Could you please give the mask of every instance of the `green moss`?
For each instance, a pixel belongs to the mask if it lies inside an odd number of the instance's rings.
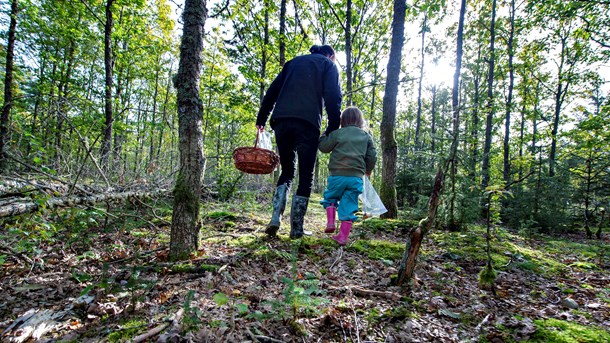
[[[497,274],[493,267],[489,266],[486,265],[481,271],[479,274],[479,283],[484,286],[490,286],[494,283],[497,276]]]
[[[237,215],[231,212],[227,211],[213,211],[215,212],[211,212],[204,215],[204,218],[210,220],[226,220],[233,221],[237,219]]]
[[[598,266],[594,263],[586,262],[582,262],[579,261],[569,264],[570,267],[573,267],[583,269],[598,269]]]
[[[405,319],[416,318],[418,318],[419,314],[404,306],[398,306],[386,311],[384,314],[384,317],[388,318],[392,321],[401,321]]]
[[[373,218],[357,223],[355,226],[363,231],[373,232],[380,231],[384,231],[393,232],[399,230],[408,230],[412,228],[417,227],[417,223],[415,220],[401,219],[386,219]]]
[[[559,320],[550,318],[552,319],[541,320],[535,320],[534,322],[538,329],[532,338],[532,342],[567,343],[575,342],[582,343],[589,342],[593,343],[604,342],[610,342],[610,332],[601,328],[593,326],[584,326],[576,323]]]
[[[174,199],[174,203],[183,203],[185,206],[185,210],[189,213],[195,214],[199,215],[199,195],[190,188],[186,183],[182,175],[180,173],[177,178],[176,184],[173,191]]]
[[[146,327],[146,322],[140,319],[131,319],[123,324],[120,329],[116,331],[111,333],[107,336],[108,342],[126,342],[137,335],[138,333],[143,332]]]
[[[403,244],[399,244],[386,241],[382,240],[358,240],[348,247],[349,250],[353,250],[366,255],[370,258],[379,260],[383,259],[388,260],[396,260],[401,258],[405,248]]]

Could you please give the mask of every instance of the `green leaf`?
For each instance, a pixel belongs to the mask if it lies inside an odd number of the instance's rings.
[[[237,310],[239,315],[245,315],[249,313],[249,310],[247,305],[242,303],[239,303],[235,305],[235,307]]]
[[[440,309],[439,312],[439,314],[443,315],[456,319],[461,319],[461,314],[459,313],[453,312],[449,310],[445,309]]]
[[[223,293],[216,293],[213,297],[214,302],[218,305],[221,306],[225,305],[228,301],[228,297]]]

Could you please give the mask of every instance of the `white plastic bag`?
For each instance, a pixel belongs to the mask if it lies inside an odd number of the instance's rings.
[[[375,190],[368,177],[365,175],[363,178],[363,193],[359,195],[359,198],[362,203],[362,210],[364,213],[364,218],[377,217],[387,212],[387,210],[384,205],[379,196]]]
[[[262,131],[258,133],[258,141],[256,145],[257,148],[265,149],[269,150],[273,150],[272,144],[271,141],[271,136],[270,132]]]

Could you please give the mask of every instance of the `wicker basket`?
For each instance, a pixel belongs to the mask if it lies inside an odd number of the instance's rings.
[[[240,147],[235,149],[233,153],[233,158],[236,169],[249,174],[268,174],[274,171],[277,167],[279,163],[279,156],[273,151],[256,147],[258,140],[258,133],[257,135],[257,139],[254,147]]]

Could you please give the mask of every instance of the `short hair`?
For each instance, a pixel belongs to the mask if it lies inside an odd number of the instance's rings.
[[[309,49],[310,53],[315,54],[321,54],[327,57],[330,57],[335,55],[335,50],[329,45],[324,45],[320,46],[316,45],[314,45]]]
[[[352,126],[356,126],[360,128],[364,128],[365,124],[362,112],[358,108],[354,106],[350,106],[343,111],[341,115],[340,120],[341,127]]]

